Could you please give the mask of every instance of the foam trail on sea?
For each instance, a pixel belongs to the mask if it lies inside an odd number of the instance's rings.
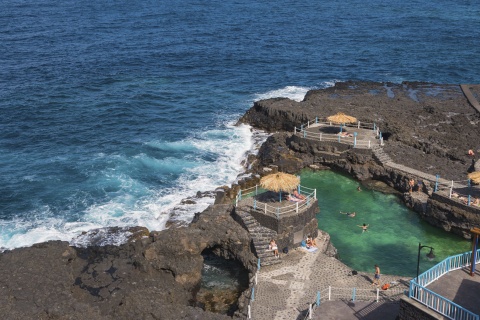
[[[113,155],[97,154],[98,161],[111,164],[98,171],[91,172],[88,183],[92,188],[91,192],[100,192],[104,194],[105,201],[100,202],[96,196],[94,204],[88,204],[82,212],[76,212],[76,219],[72,221],[72,212],[68,211],[53,214],[49,208],[37,208],[38,212],[31,213],[13,220],[1,221],[0,247],[2,250],[31,245],[35,243],[51,240],[64,240],[76,245],[87,245],[88,241],[84,237],[77,239],[78,235],[95,229],[111,227],[125,228],[142,225],[150,230],[163,230],[169,219],[189,223],[196,212],[201,212],[214,202],[213,190],[222,185],[230,185],[245,169],[241,162],[248,153],[256,152],[255,145],[262,136],[257,133],[255,138],[250,126],[243,124],[236,126],[234,120],[216,124],[214,129],[194,133],[191,137],[181,141],[146,141],[144,150],[133,155]],[[110,239],[103,244],[119,244],[126,239],[124,234],[113,235],[104,233]],[[83,202],[80,198],[72,197],[74,202]],[[202,196],[196,196],[199,191]]]

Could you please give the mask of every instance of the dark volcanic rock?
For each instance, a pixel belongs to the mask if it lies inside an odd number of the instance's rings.
[[[403,194],[405,203],[422,216],[426,221],[447,231],[468,237],[470,228],[480,226],[477,216],[477,209],[463,205],[457,207],[445,206],[429,197],[434,187],[434,182],[423,181],[421,193],[411,197],[408,193],[408,181],[412,178],[419,179],[413,174],[391,166],[384,166],[372,151],[367,149],[352,149],[349,145],[333,142],[321,142],[294,135],[292,129],[313,120],[318,116],[321,120],[340,111],[356,117],[363,123],[375,123],[380,129],[385,140],[383,150],[396,163],[429,174],[433,177],[438,173],[442,179],[467,182],[467,173],[477,169],[479,162],[466,155],[469,149],[480,152],[478,142],[480,131],[478,124],[480,120],[479,112],[471,106],[458,85],[437,85],[422,83],[385,84],[381,83],[362,83],[348,82],[337,84],[333,87],[322,90],[314,90],[307,93],[303,102],[289,102],[285,99],[272,99],[256,103],[241,120],[268,131],[283,130],[291,131],[273,134],[261,147],[255,169],[260,173],[265,166],[276,166],[279,170],[294,173],[305,167],[316,167],[320,165],[327,165],[331,168],[345,172],[362,181],[371,179],[381,181]],[[265,116],[271,120],[264,121]]]
[[[273,132],[281,130],[292,132],[294,128],[313,120],[317,117],[323,118],[341,112],[357,117],[361,122],[376,123],[381,129],[385,142],[384,150],[396,162],[425,172],[433,175],[438,174],[447,179],[466,180],[466,174],[472,160],[465,155],[468,149],[480,149],[480,143],[478,139],[480,135],[480,115],[469,103],[458,85],[441,85],[405,82],[401,84],[360,82],[345,82],[326,89],[309,91],[302,102],[297,102],[286,99],[270,99],[257,102],[240,120],[258,128]]]
[[[227,319],[231,317],[204,311],[193,307],[196,289],[199,285],[203,263],[202,250],[209,249],[221,257],[239,260],[248,270],[254,270],[256,261],[250,250],[250,235],[230,217],[233,207],[228,205],[211,206],[197,218],[196,222],[186,228],[180,228],[151,233],[150,237],[141,239],[119,246],[112,246],[77,248],[60,241],[37,244],[29,248],[20,248],[0,254],[0,312],[4,319]]]

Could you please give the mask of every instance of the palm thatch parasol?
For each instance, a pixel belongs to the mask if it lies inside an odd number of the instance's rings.
[[[327,117],[327,120],[335,123],[339,123],[341,124],[348,123],[352,123],[357,122],[357,119],[355,117],[346,115],[342,112],[338,112],[337,114]]]
[[[287,192],[292,190],[296,188],[300,184],[300,180],[297,176],[281,172],[270,174],[265,176],[260,179],[260,185],[265,189],[280,193],[280,202],[281,200],[281,192],[283,191]]]
[[[477,172],[473,172],[468,174],[468,178],[472,180],[474,183],[479,184],[480,184],[480,171],[475,171]]]

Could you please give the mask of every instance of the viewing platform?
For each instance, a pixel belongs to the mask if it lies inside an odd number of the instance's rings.
[[[380,130],[375,123],[364,123],[359,121],[355,123],[336,124],[332,122],[317,118],[307,122],[307,124],[294,128],[294,134],[304,138],[317,141],[339,143],[346,144],[354,148],[366,149],[370,149],[377,145],[383,144],[383,138]]]
[[[238,192],[235,202],[235,219],[246,228],[252,237],[254,252],[259,259],[262,266],[282,263],[282,259],[275,257],[269,247],[270,240],[274,240],[278,246],[279,251],[287,251],[299,246],[309,235],[316,237],[318,233],[318,223],[316,216],[318,209],[318,202],[316,198],[316,190],[304,187],[300,185],[296,189],[305,199],[287,200],[286,198],[294,199],[289,193],[268,191],[256,186]]]

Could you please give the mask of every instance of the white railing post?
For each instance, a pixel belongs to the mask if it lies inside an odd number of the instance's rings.
[[[310,124],[308,120],[307,125],[307,127],[308,129]]]
[[[360,121],[358,121],[357,128],[360,128]]]
[[[319,136],[319,140],[322,141],[322,134],[320,131]]]
[[[314,199],[318,199],[316,197],[316,189],[314,189]]]
[[[331,286],[329,286],[328,289],[328,299],[330,302],[331,298]]]
[[[258,282],[258,272],[256,272],[255,277],[255,284],[259,283]]]
[[[380,301],[379,300],[379,290],[377,287],[376,292],[376,302]]]
[[[312,319],[312,304],[309,304],[309,319]]]
[[[251,307],[252,306],[248,305],[248,319],[251,319]]]
[[[454,183],[452,179],[450,190],[449,193],[449,198],[453,197],[452,196],[453,188]]]
[[[370,149],[371,148],[370,143],[370,139],[368,142],[368,148]]]
[[[298,202],[296,202],[296,213],[298,213],[298,206],[299,206]]]
[[[264,213],[267,214],[267,205],[265,202],[265,206]]]

